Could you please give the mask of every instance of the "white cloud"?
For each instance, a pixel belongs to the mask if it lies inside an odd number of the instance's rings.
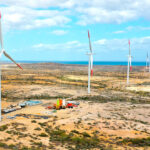
[[[141,30],[150,30],[150,27],[140,27]]]
[[[68,12],[66,11],[48,10],[41,10],[33,9],[25,7],[13,6],[9,6],[11,7],[2,7],[2,17],[3,21],[2,23],[4,24],[5,28],[10,29],[10,28],[17,29],[30,29],[44,27],[59,26],[63,26],[69,22],[70,22],[70,20],[67,16]]]
[[[107,40],[105,39],[100,39],[102,40],[95,41],[94,44],[100,45],[104,45],[105,44]]]
[[[129,30],[150,30],[150,27],[137,26],[130,26],[125,29]]]
[[[45,45],[41,43],[39,44],[34,45],[31,47],[36,48],[41,48],[45,46]]]
[[[78,41],[70,41],[66,43],[69,45],[77,45],[81,43]]]
[[[82,51],[86,50],[82,47],[85,47],[85,44],[83,43],[78,42],[80,41],[69,41],[65,43],[48,44],[42,43],[33,45],[32,47],[37,50],[58,50],[62,51],[73,50],[82,50],[80,51],[84,50]]]
[[[132,21],[142,17],[148,19],[150,19],[150,11],[149,6],[150,8],[150,4],[149,0],[126,0],[92,0],[94,1],[87,0],[83,0],[81,5],[77,5],[79,6],[75,8],[78,13],[80,13],[78,24],[84,25],[98,23],[121,23],[129,21]]]
[[[77,18],[77,23],[81,25],[93,24],[98,23],[121,23],[135,20],[139,18],[144,18],[150,20],[150,1],[148,0],[91,0],[84,0],[80,1],[74,0],[37,0],[4,0],[0,1],[1,9],[4,14],[4,20],[5,18],[4,25],[10,28],[29,29],[42,27],[49,26],[60,26],[65,25],[71,21],[71,17],[73,16]]]
[[[55,30],[51,32],[53,33],[53,34],[61,36],[62,35],[68,34],[67,33],[67,31],[63,30]]]
[[[85,9],[81,8],[77,10],[77,11],[82,14],[78,22],[78,24],[83,25],[98,23],[122,23],[128,21],[133,20],[137,18],[137,16],[136,12],[135,12],[131,10],[126,11],[124,10],[113,10],[115,11],[109,10],[105,10],[100,8],[96,8],[92,7],[94,8],[88,7],[90,8],[83,8]]]
[[[128,39],[109,39],[111,40],[105,39],[101,39],[96,41],[92,44],[96,44],[95,45],[96,50],[101,48],[106,51],[109,52],[115,51],[118,52],[123,51],[127,51],[128,53]],[[130,39],[131,43],[131,46],[132,50],[137,51],[135,52],[141,51],[139,52],[148,50],[149,52],[150,42],[150,36],[146,36],[148,37],[134,38]]]
[[[101,40],[93,41],[92,44],[93,51],[97,52],[100,51],[98,50],[107,52],[116,51],[116,52],[123,51],[127,51],[128,53],[128,39],[99,39]],[[89,50],[89,46],[87,41],[87,43],[82,43],[78,41],[69,41],[65,43],[47,44],[42,43],[34,45],[33,44],[33,48],[38,49],[44,50],[42,49],[49,50],[61,50],[59,51],[67,50],[71,50],[69,51],[76,50],[80,50],[85,51]],[[150,45],[150,36],[148,36],[146,37],[136,38],[130,39],[131,43],[131,48],[132,48],[136,51],[141,50],[139,51],[146,50],[147,50]]]
[[[25,0],[27,1],[23,0],[3,0],[5,1],[1,1],[0,4],[2,5],[6,5],[8,6],[13,5],[25,7],[34,8],[43,8],[56,7],[67,8],[71,8],[75,5],[76,1],[72,0],[54,0],[56,1],[52,0],[44,0],[44,3],[43,0]]]
[[[129,26],[125,29],[130,30],[134,29],[134,27],[133,26]]]
[[[122,30],[113,32],[115,34],[121,34],[126,32]]]
[[[108,58],[112,58],[109,60],[120,61],[126,61],[127,59],[129,47],[128,43],[128,39],[98,39],[100,40],[92,41],[92,47],[94,54],[95,52],[94,59],[99,60],[108,60]],[[33,48],[37,51],[43,51],[41,52],[48,51],[56,51],[58,53],[67,54],[80,55],[80,60],[82,57],[86,58],[85,55],[89,50],[89,46],[87,41],[87,43],[82,43],[78,41],[69,41],[64,43],[48,44],[42,43],[34,45],[33,44]],[[141,60],[145,57],[146,59],[146,54],[148,50],[150,52],[149,48],[150,46],[150,36],[146,36],[148,37],[134,38],[130,39],[131,43],[131,51],[134,61]]]

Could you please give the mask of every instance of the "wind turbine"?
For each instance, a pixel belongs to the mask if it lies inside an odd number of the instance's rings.
[[[1,11],[0,13],[0,42],[1,46],[0,57],[1,59],[2,54],[3,54],[14,63],[21,69],[23,70],[21,66],[14,61],[6,52],[4,48],[2,35],[2,31],[1,18]],[[0,68],[0,122],[2,120],[1,113],[1,65]]]
[[[88,29],[88,31],[89,45],[90,53],[86,54],[89,55],[89,59],[88,68],[88,94],[90,94],[90,79],[92,75],[93,77],[93,55],[91,43],[90,38],[90,34]]]
[[[129,85],[130,70],[131,71],[132,71],[132,67],[131,60],[132,59],[131,52],[130,43],[130,39],[128,42],[129,46],[129,50],[128,61],[127,74],[127,85]]]

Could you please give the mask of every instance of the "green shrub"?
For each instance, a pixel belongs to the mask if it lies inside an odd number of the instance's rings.
[[[80,132],[76,130],[72,130],[71,132],[73,133],[80,134]]]
[[[0,147],[4,147],[7,146],[5,143],[0,142]]]
[[[54,130],[50,132],[50,141],[59,141],[63,143],[65,143],[63,142],[69,143],[77,147],[74,149],[83,149],[99,147],[99,139],[95,136],[92,137],[87,133],[86,132],[80,133],[80,136],[75,135],[77,136],[73,135],[75,134],[68,134],[64,131],[66,130],[62,130],[59,129],[55,130]],[[79,132],[75,130],[73,130],[69,133],[75,133],[79,134]]]
[[[129,138],[124,139],[120,142],[118,143],[125,143],[123,144],[132,143],[130,144],[138,147],[150,146],[150,137],[146,138],[140,138],[142,139],[136,138],[131,138],[133,139]]]
[[[0,131],[6,131],[4,130],[8,129],[8,125],[2,125],[4,126],[0,126]]]
[[[37,130],[40,131],[42,129],[38,127],[33,130]]]
[[[44,133],[42,133],[38,136],[44,137],[48,137],[48,135]]]
[[[85,137],[91,137],[87,132],[83,132],[82,135]]]
[[[36,120],[33,120],[30,122],[35,123],[36,123]]]

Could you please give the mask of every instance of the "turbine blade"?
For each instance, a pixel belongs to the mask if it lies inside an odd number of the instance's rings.
[[[3,44],[2,31],[1,18],[1,11],[0,13],[0,40],[2,50],[3,48]]]
[[[3,48],[0,52],[0,59],[4,51]]]
[[[128,40],[129,48],[129,55],[131,55],[130,43],[130,40]]]
[[[88,29],[88,33],[89,43],[89,47],[92,54],[92,49],[91,45],[90,36],[89,30]]]
[[[14,63],[21,69],[23,70],[23,68],[12,59],[5,51],[3,51],[4,55]]]
[[[130,39],[128,42],[130,46]]]
[[[88,38],[90,38],[90,34],[88,29]]]

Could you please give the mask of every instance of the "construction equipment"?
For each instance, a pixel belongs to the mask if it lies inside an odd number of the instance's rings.
[[[57,99],[56,105],[55,103],[53,106],[49,106],[45,108],[48,109],[56,109],[56,110],[68,108],[78,107],[79,103],[80,102],[72,101],[66,101],[65,99],[61,100],[63,99]]]

